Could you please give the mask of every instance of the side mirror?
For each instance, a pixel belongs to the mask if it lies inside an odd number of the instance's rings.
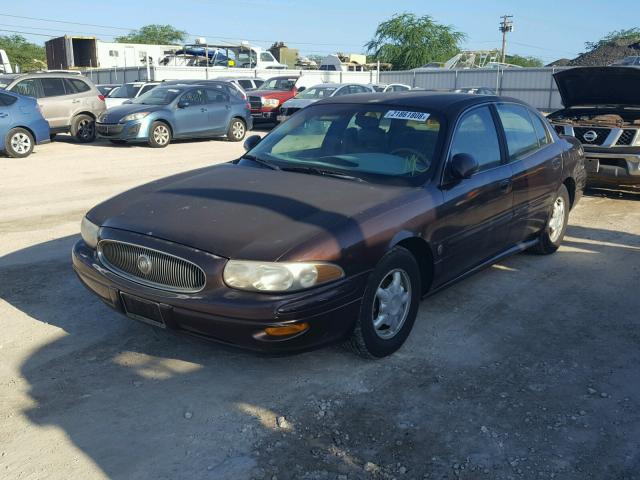
[[[306,87],[302,86],[303,87],[299,87],[297,90],[298,92],[302,92],[302,91],[306,90]]]
[[[178,108],[186,108],[190,106],[190,102],[181,100],[181,101],[178,102]]]
[[[247,138],[244,143],[244,147],[245,151],[248,151],[252,149],[259,144],[262,139],[263,138],[258,135],[252,135]]]
[[[454,155],[451,161],[451,171],[454,177],[460,179],[468,179],[479,170],[479,163],[472,155],[465,153],[460,153],[455,155]]]

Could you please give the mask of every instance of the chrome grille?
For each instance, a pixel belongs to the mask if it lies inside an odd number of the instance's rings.
[[[194,293],[203,289],[206,281],[205,273],[200,267],[186,260],[157,250],[123,242],[108,240],[101,240],[98,245],[99,258],[106,268],[123,277],[141,284],[165,290],[182,293]]]
[[[620,146],[631,145],[634,138],[636,134],[637,130],[633,129],[624,129],[620,135],[616,143],[616,145]]]
[[[574,135],[581,143],[589,145],[602,145],[610,133],[611,129],[607,128],[585,127],[574,127]],[[596,138],[591,141],[586,140],[584,137],[586,133],[591,131],[596,134]]]

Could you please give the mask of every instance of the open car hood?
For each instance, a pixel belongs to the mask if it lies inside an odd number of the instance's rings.
[[[554,77],[562,99],[563,105],[567,108],[578,106],[609,105],[634,106],[640,106],[640,68],[626,67],[578,67],[554,73]]]

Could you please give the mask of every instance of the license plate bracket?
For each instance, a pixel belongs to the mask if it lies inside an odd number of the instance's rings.
[[[130,318],[162,328],[166,328],[164,320],[162,316],[162,312],[158,303],[121,292],[120,295],[125,313]]]
[[[585,161],[585,170],[588,172],[593,173],[597,173],[599,170],[599,164],[600,162],[598,158],[586,158]]]

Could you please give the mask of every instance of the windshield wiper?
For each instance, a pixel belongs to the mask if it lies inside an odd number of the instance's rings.
[[[245,154],[242,158],[250,160],[260,165],[266,166],[268,168],[274,170],[280,170],[282,169],[278,166],[268,161],[255,156],[256,155],[249,154]]]
[[[292,166],[290,167],[282,167],[281,170],[285,171],[301,173],[306,173],[316,175],[328,176],[362,183],[366,183],[366,181],[359,177],[349,175],[344,173],[326,169],[316,167],[304,166]]]

